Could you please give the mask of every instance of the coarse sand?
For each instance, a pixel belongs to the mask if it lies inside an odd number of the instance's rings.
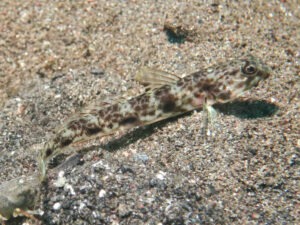
[[[106,101],[136,95],[143,92],[144,88],[134,80],[134,76],[141,66],[156,68],[184,76],[205,67],[250,53],[262,59],[272,70],[272,77],[248,92],[237,102],[216,106],[219,113],[209,125],[209,132],[205,140],[201,131],[204,116],[201,110],[173,119],[101,140],[96,140],[77,155],[70,158],[59,157],[52,162],[49,178],[40,190],[41,194],[35,208],[44,212],[36,217],[43,224],[49,225],[60,224],[235,224],[300,224],[300,171],[300,5],[297,0],[249,1],[174,1],[170,0],[142,1],[132,0],[32,1],[0,0],[0,183],[22,175],[29,175],[37,170],[36,156],[42,145],[69,116],[84,107]],[[17,218],[8,220],[7,224],[34,223],[30,219]]]

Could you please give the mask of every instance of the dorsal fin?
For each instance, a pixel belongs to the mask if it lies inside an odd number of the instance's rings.
[[[159,87],[165,85],[173,84],[174,83],[180,79],[180,77],[174,74],[169,73],[164,71],[153,69],[146,67],[142,67],[136,75],[135,78],[138,82],[145,86],[150,87],[151,89]]]

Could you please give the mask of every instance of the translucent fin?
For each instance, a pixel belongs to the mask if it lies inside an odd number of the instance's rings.
[[[165,85],[172,84],[179,80],[181,78],[174,74],[172,74],[167,72],[149,68],[147,67],[142,67],[137,74],[136,73],[135,79],[142,84],[151,88],[151,89],[159,87]]]
[[[208,119],[210,123],[213,123],[215,119],[216,118],[218,113],[213,107],[208,105],[204,105],[205,110],[207,110],[208,114]]]
[[[204,104],[203,107],[203,120],[202,133],[205,143],[209,137],[210,135],[211,137],[211,132],[209,128],[209,124],[213,129],[214,123],[214,121],[217,116],[217,114],[218,112],[211,106],[207,104]]]

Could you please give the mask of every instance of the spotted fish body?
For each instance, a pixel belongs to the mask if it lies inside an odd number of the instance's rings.
[[[161,71],[157,72],[147,69],[142,70],[136,78],[142,83],[150,85],[151,89],[143,94],[125,101],[119,102],[102,107],[95,107],[78,114],[70,119],[57,131],[52,139],[46,143],[45,147],[41,154],[42,169],[45,174],[45,168],[48,160],[54,156],[64,151],[65,148],[79,141],[85,140],[95,136],[105,136],[113,133],[121,129],[126,129],[149,124],[187,112],[196,109],[200,109],[205,105],[212,105],[216,103],[223,103],[234,100],[238,97],[245,91],[257,85],[260,81],[269,77],[270,71],[261,61],[252,56],[245,56],[244,58],[216,65],[194,73],[182,78]]]

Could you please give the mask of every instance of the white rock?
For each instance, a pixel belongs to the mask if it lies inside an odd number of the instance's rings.
[[[53,207],[54,210],[59,210],[61,207],[61,203],[58,202],[54,204]]]
[[[71,195],[76,195],[76,194],[73,188],[70,184],[66,184],[64,187],[64,190],[68,190],[69,191]]]
[[[102,198],[106,195],[106,191],[103,189],[102,188],[99,192],[98,196],[101,198]]]
[[[156,178],[160,180],[164,180],[165,179],[166,173],[162,171],[158,171],[160,172],[156,175]]]
[[[57,187],[64,187],[66,183],[66,178],[64,176],[64,171],[61,171],[58,173],[58,177],[56,181],[54,181],[54,186]]]

